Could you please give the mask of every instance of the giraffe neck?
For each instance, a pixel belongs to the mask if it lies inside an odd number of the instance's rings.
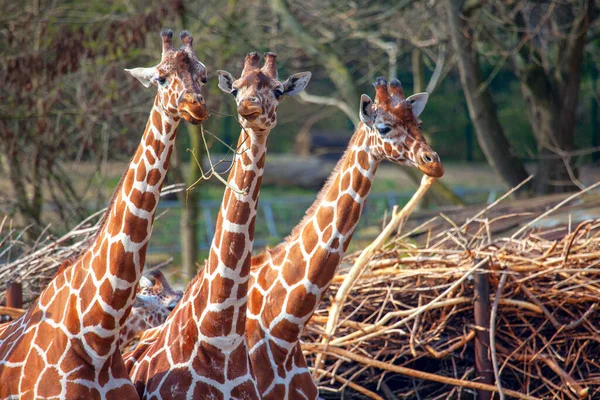
[[[225,398],[240,397],[242,392],[248,398],[258,398],[257,390],[248,355],[247,343],[244,335],[245,329],[247,294],[257,205],[266,154],[266,140],[269,132],[263,131],[258,135],[248,128],[241,133],[234,162],[228,180],[230,187],[226,187],[216,226],[215,233],[205,268],[197,275],[186,290],[184,296],[168,318],[164,327],[138,345],[134,351],[125,355],[126,366],[140,396],[151,397],[163,390],[174,390],[189,394],[190,387],[198,387],[197,382],[206,380],[226,382],[217,386]],[[185,365],[193,365],[196,374],[190,383],[174,383],[186,381],[189,371]],[[208,382],[206,390],[212,392],[216,386]],[[167,377],[163,377],[164,365],[169,365]]]
[[[122,326],[119,337],[119,347],[122,353],[125,345],[129,343],[136,335],[145,330],[149,329],[153,327],[149,322],[150,317],[147,311],[143,310],[139,310],[134,307],[131,312],[124,325]]]
[[[0,398],[11,398],[21,395],[33,398],[134,398],[136,393],[118,348],[119,331],[131,308],[144,263],[146,247],[151,234],[154,215],[162,183],[166,174],[179,120],[165,112],[157,95],[142,141],[114,194],[98,234],[88,249],[76,260],[55,277],[25,315],[0,332]]]
[[[162,310],[151,310],[141,307],[133,307],[129,316],[121,329],[119,337],[119,346],[122,353],[124,348],[131,340],[142,332],[160,325],[165,321],[169,314],[168,314]]]
[[[247,129],[241,132],[233,165],[228,178],[229,186],[225,189],[223,201],[217,219],[215,233],[203,277],[204,282],[196,282],[206,286],[206,296],[196,296],[195,301],[197,307],[202,305],[202,312],[198,322],[201,332],[210,337],[243,336],[245,319],[248,282],[252,247],[253,248],[256,213],[266,154],[266,140],[268,132],[256,135],[254,131]]]
[[[255,369],[260,392],[264,396],[279,393],[278,385],[287,385],[283,365],[295,365],[305,370],[309,386],[311,381],[302,354],[296,348],[302,331],[324,295],[347,249],[357,225],[365,202],[370,191],[373,179],[380,161],[371,155],[366,127],[361,123],[354,135],[347,150],[314,203],[308,211],[306,216],[283,243],[272,250],[252,258],[252,279],[249,294],[247,329],[252,364]]]
[[[151,237],[156,207],[158,203],[162,184],[166,175],[176,136],[179,119],[166,111],[161,102],[161,96],[157,95],[141,141],[112,198],[99,233],[89,248],[73,266],[65,270],[73,285],[79,288],[80,297],[79,320],[90,319],[91,314],[97,324],[114,331],[115,340],[128,314],[135,297],[136,288],[142,273],[148,241]],[[77,267],[80,261],[82,268]]]

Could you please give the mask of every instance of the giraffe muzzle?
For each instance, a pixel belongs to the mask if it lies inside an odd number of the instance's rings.
[[[437,153],[432,151],[424,151],[419,153],[418,160],[418,167],[421,171],[427,175],[432,177],[439,178],[444,175],[444,171],[443,166]]]
[[[248,97],[242,100],[237,109],[238,114],[243,118],[249,121],[253,121],[259,117],[263,113],[263,109],[257,97]]]
[[[188,92],[181,95],[178,101],[178,108],[183,118],[187,121],[193,124],[198,124],[207,119],[208,115],[205,102],[202,95]]]
[[[258,107],[246,108],[238,107],[238,114],[243,118],[249,121],[253,121],[257,119],[262,113],[263,112],[262,108]]]

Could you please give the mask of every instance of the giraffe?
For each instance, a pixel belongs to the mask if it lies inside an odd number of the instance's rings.
[[[427,175],[438,177],[443,176],[443,169],[437,154],[432,151],[420,131],[419,117],[428,99],[428,93],[419,93],[405,98],[399,81],[394,79],[389,84],[381,77],[375,81],[376,96],[374,105],[367,95],[362,95],[359,113],[361,120],[344,154],[317,198],[302,220],[283,243],[252,258],[246,329],[251,361],[262,398],[268,399],[317,398],[318,392],[299,345],[300,334],[322,299],[347,249],[359,219],[380,162],[386,160],[402,165],[415,166]]]
[[[218,71],[220,89],[234,96],[242,129],[233,165],[217,220],[215,232],[208,259],[203,270],[192,280],[181,301],[162,327],[150,332],[151,340],[141,342],[131,354],[125,354],[126,366],[141,398],[165,399],[186,398],[259,398],[253,373],[249,362],[247,344],[244,336],[248,281],[258,198],[265,162],[267,137],[277,122],[277,107],[284,97],[296,95],[304,89],[312,75],[308,72],[294,74],[283,83],[279,82],[275,54],[266,52],[263,68],[259,66],[260,58],[257,53],[248,53],[241,76],[237,81],[228,72]]]
[[[122,352],[124,346],[143,331],[163,324],[168,316],[183,296],[183,292],[173,289],[162,272],[156,270],[149,274],[155,279],[154,283],[144,276],[141,278],[135,301],[132,307],[131,312],[120,332],[119,342],[119,346]]]
[[[114,193],[98,233],[86,250],[57,275],[23,316],[0,329],[0,398],[87,398],[91,399],[110,398],[128,399],[139,398],[125,368],[118,346],[119,332],[130,311],[142,273],[148,241],[151,235],[155,212],[162,184],[166,174],[176,135],[177,127],[182,118],[192,123],[198,123],[207,118],[207,111],[199,89],[206,80],[206,68],[197,59],[192,47],[193,37],[185,31],[180,35],[183,44],[179,50],[172,45],[172,31],[162,31],[162,60],[156,67],[127,70],[145,86],[155,85],[159,89],[139,146]]]

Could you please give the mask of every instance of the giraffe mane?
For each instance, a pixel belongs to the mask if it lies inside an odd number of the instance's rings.
[[[185,296],[188,291],[188,289],[191,289],[194,284],[203,277],[207,264],[207,258],[205,261],[205,264],[202,270],[199,271],[190,281],[186,287],[183,291],[183,295]]]
[[[76,262],[81,254],[81,252],[79,252],[66,258],[65,258],[59,266],[55,275],[53,276],[55,277],[59,275],[68,268]]]
[[[290,234],[286,237],[284,241],[272,249],[266,249],[266,253],[273,255],[285,248],[289,242],[299,235],[302,229],[306,224],[315,214],[320,204],[334,183],[354,144],[357,140],[360,132],[364,129],[365,125],[363,122],[360,122],[353,134],[346,149],[329,176],[326,182],[318,194],[314,202],[307,210],[304,216],[298,224],[293,229]],[[255,265],[260,265],[260,263],[256,263]]]

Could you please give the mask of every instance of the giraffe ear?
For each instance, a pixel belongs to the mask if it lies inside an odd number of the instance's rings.
[[[142,276],[140,279],[139,284],[140,287],[145,288],[151,288],[154,286],[150,279],[149,280],[146,276]]]
[[[221,70],[218,70],[217,72],[219,80],[218,81],[218,86],[223,92],[227,93],[231,93],[233,89],[233,83],[234,79],[233,77],[229,72]]]
[[[361,121],[367,125],[372,126],[374,120],[373,116],[374,116],[372,104],[373,104],[371,99],[367,94],[362,94],[360,101],[359,116]]]
[[[412,111],[415,117],[419,117],[426,105],[429,97],[429,93],[425,92],[414,94],[405,99],[407,102],[412,105]]]
[[[153,82],[154,77],[157,75],[157,71],[156,67],[151,67],[149,68],[142,68],[126,69],[124,70],[140,81],[145,87],[149,87]]]
[[[283,84],[283,95],[290,96],[294,96],[298,94],[304,90],[310,80],[312,75],[311,72],[301,72],[293,75],[288,78]]]

